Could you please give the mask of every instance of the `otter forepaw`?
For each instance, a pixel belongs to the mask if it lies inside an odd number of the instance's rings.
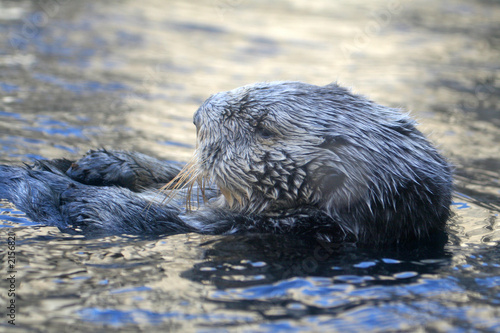
[[[87,185],[107,186],[114,185],[127,188],[135,192],[139,192],[149,187],[157,188],[168,182],[176,176],[182,167],[176,164],[163,162],[152,157],[137,152],[133,152],[99,149],[101,150],[91,150],[82,158],[70,166],[66,173],[71,178]]]
[[[71,164],[66,173],[71,178],[84,184],[101,186],[112,185],[116,185],[130,188],[135,186],[134,181],[135,175],[131,168],[126,162],[126,161],[116,154],[105,150],[91,150],[81,159]]]

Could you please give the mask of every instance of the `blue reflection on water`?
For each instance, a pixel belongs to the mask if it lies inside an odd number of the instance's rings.
[[[139,287],[127,288],[123,288],[117,289],[110,291],[110,293],[115,294],[128,293],[133,292],[137,292],[148,291],[153,290],[149,287],[143,286],[137,286]]]
[[[78,153],[79,149],[77,148],[65,146],[64,145],[54,144],[56,145],[52,145],[56,148],[67,151],[74,154]]]
[[[368,268],[376,265],[376,262],[372,261],[368,261],[364,262],[361,262],[355,265],[354,266],[354,267],[361,268]]]
[[[458,202],[454,201],[453,203],[452,201],[452,206],[456,206],[457,209],[463,209],[470,208],[470,205],[468,203],[464,202]]]
[[[5,117],[12,118],[20,120],[24,118],[20,115],[21,114],[10,112],[4,111],[0,111],[0,117]]]
[[[10,157],[22,157],[26,160],[44,160],[45,158],[43,156],[35,154],[9,154]]]
[[[216,291],[212,296],[213,299],[242,299],[247,300],[268,299],[266,300],[285,297],[288,294],[289,290],[304,288],[308,287],[309,288],[313,287],[312,282],[305,279],[296,278],[296,279],[280,281],[281,282],[271,285],[263,285],[241,289],[229,289],[225,291]]]
[[[114,82],[104,83],[96,81],[72,82],[59,77],[47,74],[35,73],[34,72],[33,77],[37,80],[55,85],[78,94],[88,93],[105,92],[112,92],[116,91],[127,90],[128,86],[122,83],[118,82]]]
[[[75,136],[82,138],[84,137],[83,132],[83,128],[75,127],[60,128],[46,127],[39,127],[27,126],[22,129],[33,131],[36,131],[45,133],[51,135]]]
[[[11,93],[19,90],[19,87],[16,85],[6,83],[2,82],[0,82],[0,90],[1,90],[7,93]]]
[[[24,142],[28,143],[33,144],[46,144],[46,141],[32,138],[26,138],[18,137],[21,138]]]
[[[46,146],[51,145],[47,140],[36,139],[34,138],[29,138],[18,136],[8,136],[4,138],[0,138],[0,146],[4,153],[7,153],[7,156],[12,157],[22,157],[22,160],[27,161],[37,159],[45,159],[45,157],[36,154],[28,153],[20,153],[25,150],[20,148],[26,146],[26,144],[32,146],[38,145],[42,146]],[[80,149],[73,147],[67,146],[59,144],[52,144],[53,148],[57,148],[71,153],[78,153]],[[38,133],[41,131],[37,129]]]
[[[368,300],[372,299],[385,300],[395,300],[405,297],[413,297],[418,296],[439,298],[447,295],[464,293],[455,278],[427,279],[422,278],[408,284],[400,284],[395,280],[389,283],[389,279],[385,279],[384,285],[380,285],[374,279],[368,280],[362,279],[367,276],[356,276],[361,280],[369,282],[367,285],[355,286],[351,283],[334,283],[318,285],[309,278],[296,278],[269,285],[264,285],[246,288],[239,288],[215,291],[209,298],[220,301],[228,300],[235,301],[274,301],[278,299],[293,299],[316,307],[325,309],[334,308],[351,303],[355,300]],[[495,280],[487,283],[499,283],[500,281]]]
[[[475,278],[475,281],[478,285],[483,286],[489,288],[500,287],[500,276],[491,276],[493,277],[479,278]]]
[[[158,141],[158,143],[165,145],[175,146],[179,147],[188,148],[195,148],[194,145],[190,144],[188,144],[172,141]]]
[[[254,319],[249,316],[231,316],[223,314],[189,314],[175,311],[169,312],[155,312],[147,310],[143,310],[139,309],[130,311],[126,311],[110,309],[92,308],[86,308],[78,311],[78,313],[84,321],[91,322],[98,324],[106,324],[114,326],[124,326],[128,324],[135,324],[143,322],[147,322],[149,324],[159,324],[170,318],[177,318],[181,320],[193,320],[200,319],[210,321],[215,321],[215,320],[231,322],[250,322]]]
[[[72,136],[84,139],[88,139],[85,133],[90,133],[98,128],[94,127],[88,126],[74,126],[64,121],[56,120],[49,116],[37,116],[37,122],[35,122],[35,126],[24,126],[23,129],[33,131],[45,133],[51,135],[60,135],[68,137]],[[69,150],[66,146],[65,150]]]
[[[33,222],[30,220],[26,218],[7,215],[4,215],[3,212],[8,212],[8,209],[0,208],[0,213],[2,213],[0,216],[0,228],[8,228],[24,226],[34,226],[41,225],[41,224]],[[6,222],[14,223],[16,224],[2,224]]]
[[[19,211],[15,208],[5,207],[0,203],[0,228],[7,228],[25,226],[36,226],[41,224],[34,222],[27,218],[23,212]]]

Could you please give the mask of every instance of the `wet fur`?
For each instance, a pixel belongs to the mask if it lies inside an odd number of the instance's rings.
[[[346,240],[369,244],[396,243],[428,240],[442,231],[449,214],[452,185],[451,169],[446,161],[416,128],[413,120],[397,110],[376,104],[337,85],[317,86],[296,82],[274,82],[255,84],[216,94],[207,99],[194,116],[198,139],[193,159],[183,171],[178,164],[163,162],[139,153],[106,150],[92,151],[76,163],[64,160],[38,161],[32,166],[0,166],[0,197],[10,200],[35,221],[92,234],[99,233],[165,234],[184,232],[219,234],[255,232],[303,234],[327,240]],[[198,192],[206,202],[199,210],[191,211],[183,209],[186,194],[179,187],[194,188],[195,200]]]

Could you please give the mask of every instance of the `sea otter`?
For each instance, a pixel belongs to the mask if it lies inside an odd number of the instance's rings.
[[[368,244],[385,244],[428,240],[443,230],[450,213],[452,179],[451,166],[415,126],[415,122],[399,110],[379,105],[336,84],[320,86],[297,82],[272,82],[253,84],[211,95],[193,115],[198,139],[193,158],[184,168],[174,163],[163,162],[139,153],[101,150],[91,151],[79,161],[57,160],[38,160],[31,166],[0,166],[0,197],[10,200],[33,220],[71,230],[93,235],[102,233],[163,234],[194,232],[206,234],[261,233],[277,233],[309,236],[331,241],[347,241]],[[181,188],[188,188],[187,202],[202,196],[197,209],[184,208]]]

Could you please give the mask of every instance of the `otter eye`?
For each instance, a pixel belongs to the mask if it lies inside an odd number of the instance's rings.
[[[264,139],[269,139],[275,136],[275,133],[266,128],[260,126],[258,127],[257,128],[257,132],[260,137]]]

